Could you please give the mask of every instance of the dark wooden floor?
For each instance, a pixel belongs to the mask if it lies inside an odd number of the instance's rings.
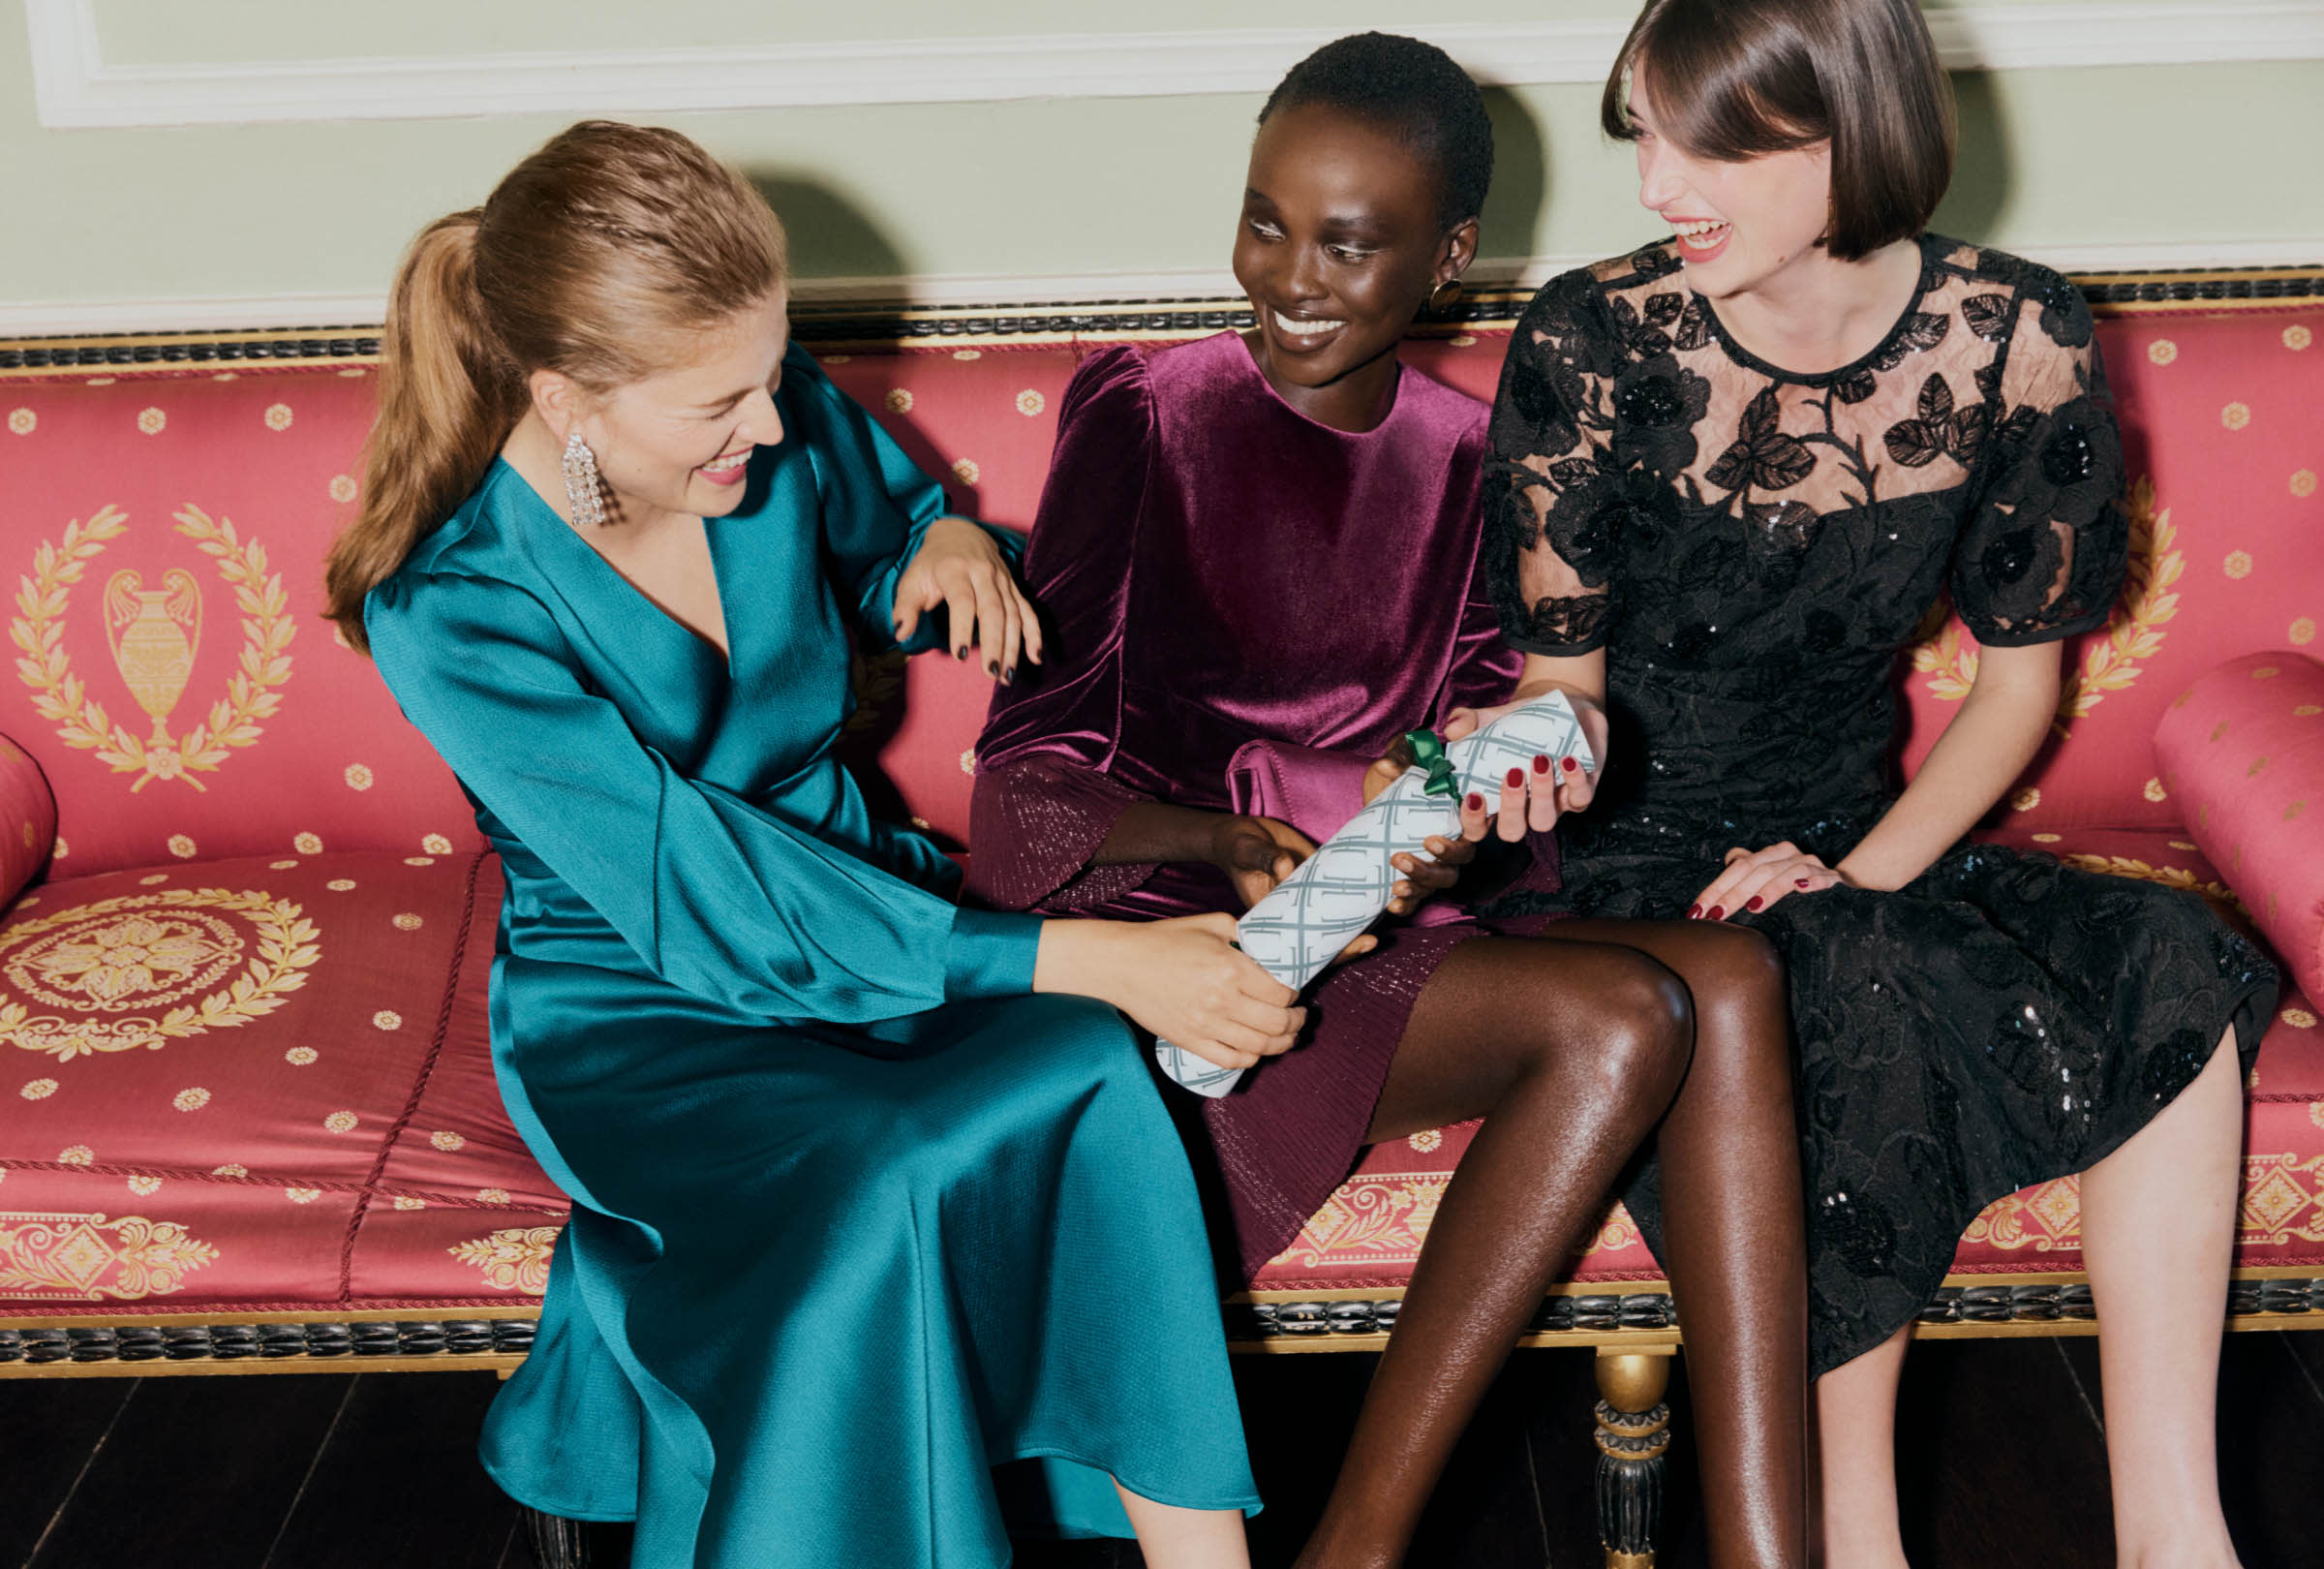
[[[473,1457],[477,1424],[498,1384],[488,1373],[0,1380],[0,1569],[532,1569],[517,1512],[485,1479]],[[1926,1569],[2113,1569],[2095,1343],[2088,1340],[2023,1340],[1927,1344],[1909,1364],[1902,1426],[1908,1539]],[[1526,1352],[1516,1357],[1467,1437],[1424,1525],[1414,1569],[1598,1569],[1592,1523],[1591,1362],[1586,1352]],[[2248,1569],[2324,1567],[2324,1333],[2230,1336],[2223,1364],[2220,1432],[2228,1516]],[[1288,1563],[1320,1505],[1368,1373],[1368,1357],[1318,1355],[1237,1360],[1255,1468],[1269,1506],[1251,1525],[1260,1569]],[[1683,1442],[1674,1451],[1663,1563],[1697,1569],[1707,1561],[1690,1460]],[[1024,1569],[1131,1569],[1135,1549],[1103,1543],[1024,1544]],[[620,1564],[618,1531],[596,1544],[606,1569]],[[1683,1376],[1672,1398],[1684,1426]]]

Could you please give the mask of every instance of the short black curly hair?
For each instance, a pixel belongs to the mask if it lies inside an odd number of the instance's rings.
[[[1320,104],[1389,131],[1433,161],[1440,174],[1440,222],[1447,229],[1480,214],[1490,182],[1493,161],[1493,132],[1481,92],[1467,74],[1442,48],[1414,38],[1372,31],[1344,37],[1325,45],[1293,67],[1269,97],[1258,117],[1261,125],[1281,110]]]

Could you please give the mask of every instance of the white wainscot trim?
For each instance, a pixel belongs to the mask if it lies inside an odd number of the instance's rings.
[[[39,121],[48,129],[465,117],[534,113],[656,114],[762,108],[1260,92],[1338,29],[1290,28],[868,41],[825,44],[146,65],[107,64],[99,46],[93,0],[25,0]],[[1930,13],[1931,28],[1947,64],[1958,69],[2016,69],[2324,58],[2324,0],[2125,0],[2125,4],[1969,5]],[[1629,24],[1604,19],[1506,24],[1415,22],[1407,31],[1439,43],[1483,80],[1507,85],[1602,81]]]
[[[1089,304],[1120,301],[1239,298],[1239,290],[1224,267],[1072,274],[972,274],[805,278],[794,281],[793,296],[802,305],[907,304],[916,306]],[[334,326],[375,328],[384,316],[384,294],[289,294],[0,303],[0,338]],[[2024,245],[2016,253],[2066,272],[2324,265],[2324,234],[2312,239],[2217,243],[2202,241]],[[1536,288],[1556,274],[1599,260],[1598,256],[1482,259],[1467,275],[1475,285]]]

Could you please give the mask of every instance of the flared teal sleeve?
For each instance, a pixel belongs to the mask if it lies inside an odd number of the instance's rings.
[[[784,415],[813,466],[834,583],[852,593],[860,631],[873,648],[895,647],[895,597],[898,580],[922,543],[931,525],[945,514],[945,495],[865,409],[832,384],[806,350],[793,343],[784,361]],[[948,630],[941,611],[923,618],[904,650],[914,653],[941,645]],[[1008,530],[985,526],[1014,571],[1022,557],[1022,540]]]
[[[365,622],[378,665],[399,703],[480,804],[631,946],[655,974],[694,996],[761,1016],[859,1024],[924,1011],[948,1001],[1030,992],[1039,921],[964,909],[776,817],[730,791],[689,777],[637,739],[613,702],[588,690],[548,609],[520,586],[460,572],[429,571],[413,565],[371,594]]]

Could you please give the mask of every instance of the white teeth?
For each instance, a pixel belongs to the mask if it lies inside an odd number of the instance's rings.
[[[729,473],[743,466],[748,460],[749,455],[749,450],[729,458],[718,459],[701,466],[702,472],[709,474],[722,474]]]
[[[1698,238],[1724,232],[1729,226],[1724,221],[1704,220],[1677,224],[1673,226],[1674,233],[1683,238]]]
[[[1273,312],[1273,322],[1279,330],[1296,336],[1308,337],[1319,335],[1346,325],[1344,320],[1294,320],[1278,310]]]

